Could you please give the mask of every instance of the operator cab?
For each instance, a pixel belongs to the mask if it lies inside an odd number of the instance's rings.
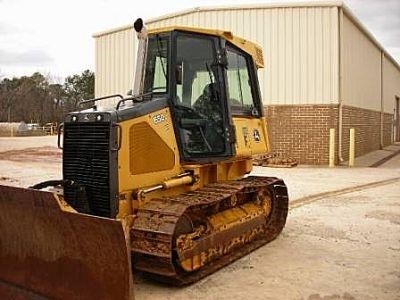
[[[171,31],[149,34],[148,39],[143,85],[143,95],[150,95],[153,100],[167,97],[174,119],[175,132],[183,161],[199,162],[206,161],[217,161],[235,155],[235,136],[232,116],[251,117],[259,118],[262,114],[262,109],[255,65],[252,56],[220,36],[189,32],[182,30]]]

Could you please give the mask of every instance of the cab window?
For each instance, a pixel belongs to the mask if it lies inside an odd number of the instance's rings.
[[[233,47],[227,47],[227,60],[228,64],[227,69],[228,93],[228,101],[232,109],[233,113],[246,113],[254,115],[257,111],[255,104],[253,91],[249,69],[250,65],[250,56],[246,55]]]
[[[169,40],[167,36],[161,36],[157,34],[149,38],[148,45],[147,61],[146,65],[144,85],[144,93],[148,93],[152,92],[155,94],[160,93],[164,94],[167,92],[168,72],[168,48]]]

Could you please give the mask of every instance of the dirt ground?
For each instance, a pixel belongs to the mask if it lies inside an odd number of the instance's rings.
[[[362,191],[325,199],[292,209],[289,214],[286,228],[278,239],[192,286],[180,289],[166,287],[138,278],[136,283],[136,295],[138,299],[299,299],[315,300],[352,299],[400,299],[400,183],[396,183]],[[375,196],[385,194],[384,198]]]
[[[0,137],[0,184],[10,185],[23,187],[27,187],[39,182],[52,179],[61,179],[62,175],[61,168],[62,157],[61,151],[57,147],[57,140],[56,136],[42,136],[38,137],[13,137],[15,138]]]
[[[254,174],[282,177],[287,183],[291,200],[291,206],[286,227],[281,235],[274,241],[197,283],[187,287],[179,288],[159,284],[148,280],[139,274],[135,274],[135,299],[280,299],[301,300],[400,299],[400,160],[399,155],[378,168],[350,168],[300,167],[288,169],[255,168]],[[25,138],[0,138],[0,184],[20,186],[28,186],[43,180],[61,178],[61,153],[56,147],[56,137],[29,137]],[[322,197],[314,196],[323,193]]]

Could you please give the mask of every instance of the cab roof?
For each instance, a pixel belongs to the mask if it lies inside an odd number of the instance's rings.
[[[175,31],[184,31],[189,32],[209,35],[213,36],[217,36],[223,38],[242,50],[246,52],[253,57],[257,68],[264,68],[264,63],[263,54],[261,46],[257,45],[257,44],[242,38],[233,35],[231,31],[226,31],[214,29],[210,29],[194,27],[180,26],[170,26],[166,27],[154,28],[148,29],[148,33],[152,34]]]

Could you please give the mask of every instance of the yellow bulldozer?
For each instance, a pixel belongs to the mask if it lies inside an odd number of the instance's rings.
[[[266,153],[270,148],[256,70],[264,65],[262,50],[259,46],[225,31],[174,26],[166,28],[147,30],[139,18],[134,26],[139,38],[139,51],[133,92],[129,96],[113,95],[85,101],[90,108],[68,114],[59,129],[58,146],[63,149],[62,180],[43,182],[29,188],[0,186],[0,299],[133,299],[133,271],[137,270],[157,280],[176,285],[186,285],[196,281],[276,238],[285,226],[288,209],[287,188],[282,180],[274,177],[246,176],[252,171],[252,155]],[[119,100],[114,107],[105,109],[98,104],[107,97]]]

